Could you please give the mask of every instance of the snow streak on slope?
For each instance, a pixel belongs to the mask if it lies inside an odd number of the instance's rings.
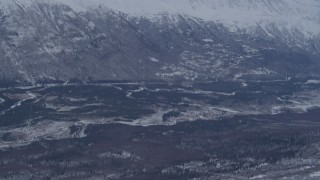
[[[0,0],[1,3],[9,4],[14,2],[18,4],[30,5],[34,2],[49,3],[60,3],[65,4],[78,11],[85,11],[89,8],[96,8],[98,7],[107,8],[126,13],[136,16],[155,17],[160,14],[164,14],[175,15],[179,14],[203,19],[203,20],[220,22],[235,30],[239,28],[243,29],[254,26],[260,25],[266,32],[271,31],[267,27],[268,24],[273,24],[284,30],[295,31],[299,31],[309,38],[320,33],[320,1],[316,0],[232,0],[148,0],[66,0]]]

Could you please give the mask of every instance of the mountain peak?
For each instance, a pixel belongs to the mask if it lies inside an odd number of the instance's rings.
[[[178,14],[202,19],[208,21],[220,22],[232,28],[233,27],[243,29],[254,26],[255,28],[258,23],[262,26],[265,24],[275,23],[285,29],[292,31],[298,30],[308,37],[320,34],[320,1],[312,0],[304,0],[303,2],[298,0],[174,0],[114,0],[75,0],[0,0],[1,4],[16,4],[25,6],[29,6],[35,3],[55,3],[67,5],[76,11],[82,12],[94,8],[101,7],[123,12],[135,16],[142,16],[151,18],[156,17],[162,14],[176,15]]]

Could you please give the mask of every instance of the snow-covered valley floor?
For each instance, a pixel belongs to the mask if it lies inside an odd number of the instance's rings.
[[[272,115],[291,113],[304,113],[320,107],[320,85],[307,80],[306,83],[289,81],[259,82],[209,82],[189,84],[143,83],[106,83],[82,85],[78,84],[56,84],[25,87],[17,87],[8,89],[1,92],[0,121],[1,136],[0,145],[3,148],[26,145],[36,141],[43,140],[74,138],[82,138],[86,136],[85,131],[88,125],[119,123],[134,126],[141,126],[145,127],[159,125],[169,126],[188,121],[204,120],[213,121],[239,116],[258,115]]]

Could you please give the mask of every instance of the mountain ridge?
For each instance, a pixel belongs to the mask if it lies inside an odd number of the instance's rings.
[[[244,28],[248,26],[251,26],[269,21],[273,22],[277,21],[278,25],[283,24],[283,28],[292,29],[299,28],[305,35],[319,35],[320,31],[320,2],[312,0],[303,1],[293,0],[247,0],[243,1],[237,0],[229,0],[225,1],[219,0],[177,0],[173,2],[168,0],[140,0],[139,2],[126,0],[95,0],[91,1],[83,0],[55,0],[51,1],[45,0],[29,0],[25,1],[17,0],[12,1],[2,0],[6,4],[10,4],[14,3],[29,6],[36,3],[40,3],[63,4],[67,5],[76,11],[87,11],[91,8],[104,7],[130,14],[130,15],[135,16],[153,17],[165,13],[173,15],[181,14],[198,18],[208,21],[219,21],[230,26],[236,25],[237,27]],[[308,29],[300,29],[300,26],[308,26]]]
[[[285,79],[289,77],[311,77],[320,75],[319,49],[320,43],[318,16],[319,8],[313,4],[318,2],[312,0],[304,1],[305,5],[298,8],[299,1],[291,1],[285,0],[277,1],[251,0],[241,1],[203,0],[191,1],[181,0],[175,1],[175,5],[180,7],[174,8],[171,1],[165,0],[157,1],[131,1],[127,4],[128,0],[93,0],[89,6],[88,1],[62,0],[49,1],[45,0],[14,1],[0,0],[0,27],[1,35],[0,54],[3,58],[1,62],[0,73],[0,79],[7,79],[34,82],[44,80],[68,80],[72,79],[91,80],[108,80],[112,79],[123,80],[203,80],[212,79],[245,81],[251,79]],[[217,16],[213,20],[209,18],[201,18],[201,13],[215,15],[221,13],[224,18]],[[287,18],[281,19],[285,12],[297,13]],[[246,19],[249,15],[258,19]],[[218,3],[215,10],[212,6]],[[300,13],[308,9],[308,13]],[[243,4],[239,2],[248,2]]]

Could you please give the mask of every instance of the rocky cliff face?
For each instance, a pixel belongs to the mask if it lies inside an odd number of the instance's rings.
[[[179,0],[175,1],[163,0],[145,0],[141,1],[117,0],[96,0],[92,1],[60,0],[49,1],[45,0],[18,0],[12,1],[0,0],[0,79],[7,80],[36,82],[46,80],[64,80],[77,79],[89,81],[94,80],[197,80],[213,79],[234,80],[249,80],[282,79],[290,77],[320,77],[320,1],[308,0],[303,2],[294,0],[228,0]]]

